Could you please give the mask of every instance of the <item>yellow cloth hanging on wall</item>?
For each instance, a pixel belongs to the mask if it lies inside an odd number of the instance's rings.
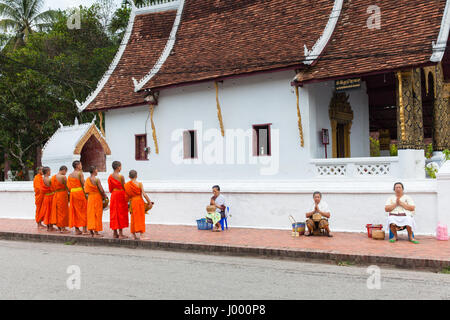
[[[222,136],[224,136],[224,128],[222,116],[221,109],[218,96],[218,84],[219,83],[215,82],[216,95],[216,99],[217,109],[219,124],[220,122],[221,132]]]
[[[100,121],[100,129],[103,136],[105,136],[105,132],[103,128],[103,114],[102,112],[98,112],[99,117]]]
[[[299,91],[298,86],[295,86],[295,90],[297,101],[297,107],[298,123],[299,133],[300,137],[301,147],[304,147],[304,141],[302,124],[301,117],[299,99]]]
[[[151,123],[152,129],[152,133],[155,146],[155,153],[158,154],[159,154],[159,151],[157,139],[155,125],[153,120],[154,106],[155,105],[150,105]]]

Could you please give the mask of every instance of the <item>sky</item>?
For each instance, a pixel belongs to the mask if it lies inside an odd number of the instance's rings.
[[[95,1],[96,0],[45,0],[44,3],[44,10],[49,9],[59,9],[64,10],[69,8],[78,7],[79,5],[88,6],[92,5]],[[121,2],[121,0],[115,0],[118,6]]]

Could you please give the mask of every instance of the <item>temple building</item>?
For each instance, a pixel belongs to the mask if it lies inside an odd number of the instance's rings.
[[[446,46],[449,35],[450,11],[448,1],[381,1],[374,6],[365,1],[225,1],[180,0],[144,8],[133,8],[127,31],[117,56],[97,88],[84,103],[78,103],[79,111],[105,113],[106,140],[112,149],[112,158],[120,158],[128,168],[136,168],[144,179],[154,180],[203,179],[239,180],[266,179],[306,179],[321,176],[387,176],[399,178],[425,178],[424,140],[431,140],[436,152],[450,147],[449,107],[450,59]],[[371,158],[369,135],[377,131],[384,140],[381,146],[384,155],[390,155],[385,151],[395,141],[399,156]],[[244,139],[233,142],[240,133]]]
[[[112,172],[111,161],[122,161],[125,178],[129,169],[136,169],[154,203],[150,223],[195,224],[195,219],[203,216],[212,185],[219,184],[231,207],[233,218],[231,225],[244,227],[289,228],[288,215],[293,214],[300,222],[311,201],[313,191],[322,191],[332,209],[331,230],[362,231],[367,223],[385,223],[384,202],[392,192],[393,183],[401,180],[417,204],[418,234],[433,234],[439,220],[450,225],[450,214],[441,210],[443,196],[450,186],[426,177],[424,149],[426,141],[432,143],[435,161],[442,163],[442,151],[450,148],[450,51],[448,45],[450,22],[450,0],[382,1],[351,0],[240,0],[230,1],[179,0],[140,8],[133,7],[125,36],[109,69],[86,100],[76,103],[80,112],[94,112],[101,118],[110,155],[99,152],[97,156],[106,159],[106,172]],[[370,157],[370,138],[375,132],[380,138],[381,157]]]

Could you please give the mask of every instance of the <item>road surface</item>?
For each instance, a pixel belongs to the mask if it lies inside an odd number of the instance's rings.
[[[373,268],[368,271],[367,267],[348,266],[269,259],[196,254],[138,249],[84,246],[33,242],[0,241],[0,299],[168,299],[219,300],[316,299],[450,299],[450,274],[423,272],[395,269]]]

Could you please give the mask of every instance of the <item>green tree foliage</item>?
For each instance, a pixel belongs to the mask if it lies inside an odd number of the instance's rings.
[[[14,48],[23,45],[27,40],[30,34],[31,34],[37,30],[42,31],[49,28],[54,18],[55,12],[51,10],[43,11],[41,10],[44,5],[44,0],[0,0],[0,30],[4,32],[12,32],[12,39]]]
[[[122,39],[126,30],[129,21],[131,10],[131,8],[125,4],[116,10],[114,15],[109,25],[109,30],[110,34],[112,34],[116,42],[119,43]]]
[[[67,125],[72,123],[77,116],[82,123],[91,120],[93,115],[89,113],[78,114],[74,100],[84,101],[87,95],[95,89],[99,80],[107,69],[117,50],[116,42],[109,38],[105,32],[98,15],[98,5],[88,8],[80,7],[81,19],[81,29],[68,29],[67,22],[72,12],[59,11],[54,15],[55,19],[48,30],[29,33],[26,43],[14,50],[3,50],[0,55],[0,162],[6,153],[11,161],[11,169],[26,172],[38,163],[40,150],[45,142],[58,129],[58,120]]]

